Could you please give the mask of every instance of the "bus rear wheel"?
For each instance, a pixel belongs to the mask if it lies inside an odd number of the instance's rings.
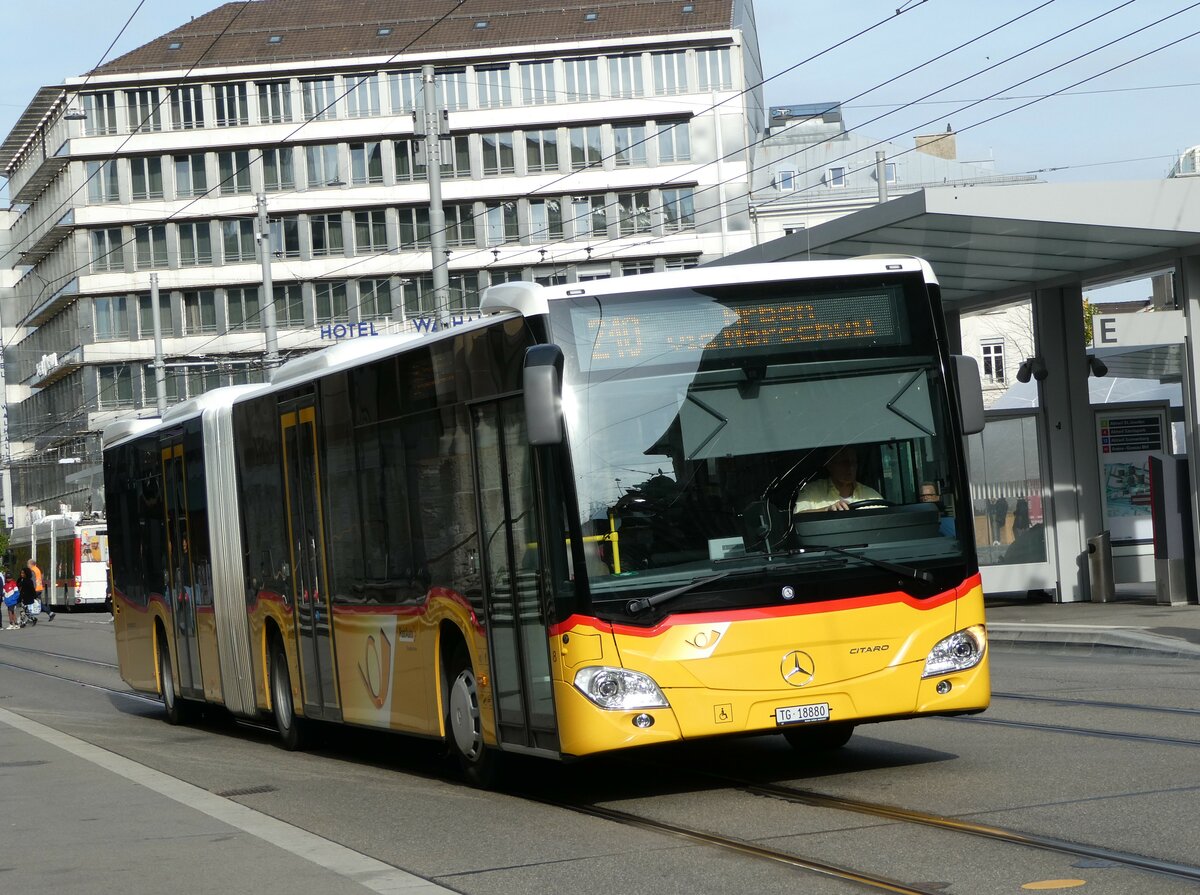
[[[295,713],[286,654],[277,638],[273,643],[270,656],[271,705],[276,727],[279,733],[282,747],[289,751],[296,751],[304,746],[304,722]]]
[[[833,751],[842,747],[850,740],[856,725],[849,722],[833,722],[810,726],[806,725],[787,729],[782,733],[791,746],[799,751],[813,753]]]
[[[484,744],[477,680],[466,649],[460,645],[453,650],[448,665],[449,693],[447,726],[449,744],[463,774],[471,784],[481,787],[491,786],[496,780],[499,768],[499,755]]]

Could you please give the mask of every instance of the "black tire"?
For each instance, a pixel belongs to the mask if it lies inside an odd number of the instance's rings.
[[[856,724],[848,722],[831,722],[814,725],[803,725],[787,729],[783,733],[786,740],[794,748],[802,752],[815,753],[834,751],[846,745],[853,733]]]
[[[270,683],[272,712],[282,745],[285,750],[294,751],[301,749],[305,743],[305,722],[295,712],[286,653],[280,641],[276,638],[272,643],[270,658]]]
[[[160,687],[160,695],[163,700],[166,722],[172,725],[178,725],[185,722],[187,715],[184,701],[176,692],[173,671],[169,650],[162,637],[158,637],[158,656]]]
[[[484,744],[482,729],[482,720],[477,682],[466,648],[460,644],[451,652],[447,665],[448,688],[446,730],[450,750],[466,780],[473,785],[483,788],[494,786],[499,776],[501,754]]]

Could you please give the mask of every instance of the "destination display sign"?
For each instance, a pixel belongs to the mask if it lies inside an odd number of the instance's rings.
[[[765,348],[806,345],[844,349],[902,345],[907,339],[901,290],[877,289],[868,291],[741,302],[688,301],[672,300],[661,303],[623,301],[599,313],[594,305],[580,305],[572,308],[572,327],[581,346],[580,363],[584,369],[609,369],[635,364],[676,362],[703,352],[733,352],[741,354]]]

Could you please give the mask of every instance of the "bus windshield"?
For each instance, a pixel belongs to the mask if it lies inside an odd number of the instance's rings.
[[[551,335],[565,356],[563,407],[577,494],[589,590],[596,607],[695,583],[671,603],[673,611],[755,599],[739,578],[783,571],[807,600],[843,594],[831,581],[870,582],[894,590],[897,564],[933,581],[927,570],[962,574],[969,517],[956,517],[960,487],[929,297],[919,274],[890,278],[801,281],[570,299],[550,304]]]

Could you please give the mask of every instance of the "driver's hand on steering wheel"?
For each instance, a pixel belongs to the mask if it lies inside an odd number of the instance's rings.
[[[830,512],[837,511],[846,511],[850,509],[849,503],[844,499],[839,499],[825,509]]]

